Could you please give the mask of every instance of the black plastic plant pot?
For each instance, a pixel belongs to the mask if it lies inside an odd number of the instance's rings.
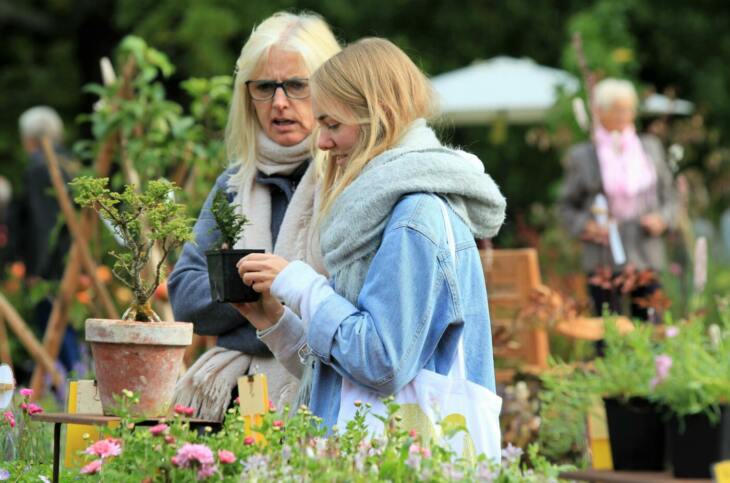
[[[721,415],[719,421],[713,422],[703,413],[684,416],[681,420],[676,416],[672,417],[669,424],[669,434],[673,472],[675,478],[710,478],[712,464],[730,458],[730,406],[721,406]]]
[[[254,291],[251,287],[244,284],[238,272],[236,265],[241,258],[252,253],[265,253],[264,249],[234,249],[232,250],[210,250],[205,252],[207,260],[209,279],[211,291],[211,296],[213,300],[220,303],[229,302],[251,302],[256,301],[260,298],[260,294]]]
[[[627,400],[612,398],[604,398],[613,466],[614,470],[629,470],[662,471],[664,467],[665,427],[659,408],[653,403],[643,398],[631,398]]]

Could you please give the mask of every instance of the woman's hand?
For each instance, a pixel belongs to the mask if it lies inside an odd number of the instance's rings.
[[[258,301],[249,303],[232,303],[231,305],[235,308],[258,330],[264,330],[276,324],[281,318],[284,312],[284,307],[280,302],[267,291],[261,297]]]
[[[580,235],[580,239],[587,242],[603,245],[608,245],[608,229],[605,227],[600,225],[594,220],[588,220],[585,225],[581,234]]]
[[[277,275],[286,268],[289,262],[283,258],[270,254],[253,253],[248,255],[240,260],[237,264],[238,271],[244,283],[250,286],[257,292],[262,293],[269,292],[272,284]]]
[[[663,234],[667,227],[667,225],[664,220],[659,214],[651,213],[641,217],[640,222],[641,225],[650,235],[655,237]]]

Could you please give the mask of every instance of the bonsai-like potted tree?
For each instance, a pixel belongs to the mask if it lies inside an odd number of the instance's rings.
[[[70,183],[75,192],[75,199],[81,206],[94,208],[104,218],[110,222],[125,244],[122,251],[109,253],[116,259],[112,273],[133,292],[133,301],[120,320],[100,319],[86,319],[86,340],[90,342],[94,359],[97,382],[104,413],[109,415],[114,411],[115,395],[121,395],[125,389],[139,395],[139,401],[133,409],[138,416],[153,417],[166,414],[172,399],[175,384],[180,371],[185,348],[192,342],[192,323],[163,322],[152,309],[150,300],[163,276],[164,263],[168,255],[185,242],[192,240],[192,219],[187,216],[185,207],[175,202],[174,195],[178,188],[167,180],[153,180],[148,183],[144,192],[140,193],[128,184],[120,194],[108,188],[108,178],[79,177]],[[150,263],[154,249],[158,249],[161,255],[154,265]]]
[[[248,220],[243,214],[236,213],[234,206],[230,204],[224,191],[219,190],[214,197],[211,209],[220,237],[215,248],[206,251],[207,262],[212,299],[220,303],[227,302],[252,302],[258,300],[261,295],[244,283],[239,274],[236,265],[241,258],[251,253],[264,253],[263,249],[234,249],[235,245],[242,235]]]

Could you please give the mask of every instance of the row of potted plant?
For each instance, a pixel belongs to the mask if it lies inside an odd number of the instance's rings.
[[[663,470],[668,461],[676,477],[709,477],[712,463],[730,457],[730,313],[725,306],[718,324],[706,324],[703,318],[676,324],[669,318],[664,326],[636,325],[633,331],[623,335],[609,319],[606,324],[605,355],[589,365],[578,366],[560,365],[543,378],[547,390],[542,395],[544,420],[550,419],[567,407],[577,414],[585,415],[596,397],[602,398],[605,404],[614,469]],[[564,430],[572,424],[574,437],[584,436],[576,428],[584,423],[580,416],[561,423]]]

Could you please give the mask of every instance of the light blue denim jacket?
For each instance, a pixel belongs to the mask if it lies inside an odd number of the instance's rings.
[[[294,372],[298,350],[305,342],[316,358],[310,408],[329,428],[337,422],[342,376],[385,396],[397,392],[425,368],[446,375],[454,360],[458,338],[463,334],[468,379],[494,391],[495,387],[491,333],[486,290],[480,258],[472,233],[461,219],[449,208],[456,244],[456,268],[452,262],[439,201],[431,194],[415,193],[402,198],[396,205],[384,232],[382,242],[373,259],[356,306],[336,293],[331,293],[315,308],[306,332],[300,320],[289,311],[275,327],[258,334],[284,365]],[[337,279],[329,281],[336,289]]]

